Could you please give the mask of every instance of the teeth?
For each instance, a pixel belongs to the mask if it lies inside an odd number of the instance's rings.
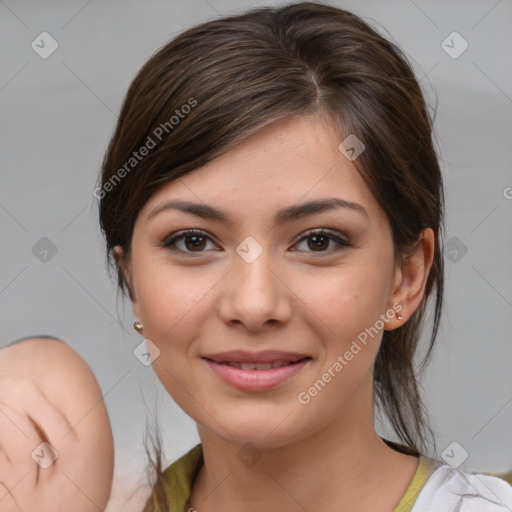
[[[287,365],[292,364],[292,362],[288,361],[276,361],[272,362],[272,368],[278,368]]]
[[[227,362],[221,363],[227,365],[240,369],[245,370],[268,370],[288,365],[293,363],[289,361],[277,360],[270,363],[249,363]]]
[[[241,363],[239,367],[243,370],[267,370],[272,369],[272,364],[270,363]]]

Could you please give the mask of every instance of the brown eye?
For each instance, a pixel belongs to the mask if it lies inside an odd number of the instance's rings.
[[[338,245],[332,250],[339,250],[345,247],[350,247],[352,244],[343,238],[336,232],[324,229],[312,230],[306,233],[299,241],[299,243],[308,240],[307,247],[311,250],[308,252],[328,252],[328,248],[331,241],[333,241]]]
[[[188,230],[186,231],[178,232],[165,240],[161,245],[162,246],[171,250],[180,251],[186,253],[199,253],[204,252],[206,241],[212,241],[203,231],[195,230]],[[177,247],[177,243],[183,241],[183,248]]]

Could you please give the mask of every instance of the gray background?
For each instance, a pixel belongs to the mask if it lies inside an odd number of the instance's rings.
[[[111,419],[116,445],[116,472],[138,471],[144,467],[142,438],[146,417],[152,421],[156,404],[165,433],[165,450],[169,463],[198,442],[195,424],[173,403],[149,367],[144,367],[132,353],[142,339],[133,331],[131,306],[116,297],[116,291],[105,270],[103,248],[92,190],[125,93],[135,74],[154,51],[179,32],[198,23],[264,3],[228,0],[146,1],[81,0],[64,2],[0,0],[0,105],[2,112],[0,119],[0,223],[1,243],[0,288],[1,346],[25,335],[53,334],[67,341],[84,357],[98,378]],[[470,454],[462,469],[484,471],[512,470],[512,346],[510,334],[512,325],[512,61],[512,4],[511,0],[437,1],[413,0],[371,1],[341,0],[330,4],[355,11],[403,48],[410,58],[431,106],[437,105],[435,127],[446,187],[447,213],[446,304],[437,350],[423,380],[426,401],[438,440],[437,458],[455,440]],[[30,45],[45,30],[58,42],[58,48],[47,60],[40,57]],[[459,58],[449,57],[440,44],[455,30],[470,44]],[[48,244],[49,238],[58,252],[40,253]],[[393,439],[386,424],[381,426],[381,433]],[[452,51],[462,48],[456,40]]]

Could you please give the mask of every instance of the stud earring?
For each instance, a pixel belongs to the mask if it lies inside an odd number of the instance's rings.
[[[141,322],[137,321],[133,324],[134,329],[138,332],[141,333],[143,328],[143,324]]]
[[[398,315],[397,318],[399,320],[403,320],[403,317],[400,315]]]

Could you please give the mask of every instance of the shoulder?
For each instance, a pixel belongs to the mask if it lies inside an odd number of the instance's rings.
[[[56,407],[69,423],[75,425],[87,412],[87,417],[82,420],[90,424],[86,427],[73,429],[72,434],[85,436],[93,433],[96,429],[89,428],[97,425],[98,429],[107,427],[108,419],[102,398],[102,392],[95,376],[88,364],[77,351],[68,344],[56,338],[35,337],[21,340],[0,350],[0,378],[5,382],[29,383],[37,387],[49,402]]]
[[[21,340],[0,349],[0,419],[0,438],[8,438],[12,442],[0,446],[0,455],[11,463],[10,467],[0,466],[0,488],[17,486],[12,491],[13,498],[21,503],[39,502],[39,510],[51,509],[49,500],[52,495],[74,500],[78,510],[86,510],[87,502],[82,507],[78,502],[86,498],[78,496],[76,485],[96,503],[104,504],[108,498],[113,471],[114,459],[112,431],[100,387],[92,371],[84,359],[69,345],[58,339],[46,337],[35,337]]]
[[[426,481],[413,507],[412,512],[508,512],[512,503],[512,486],[504,480],[492,475],[480,473],[470,473],[457,470],[446,464],[440,464]]]
[[[21,340],[0,349],[0,378],[11,378],[18,381],[27,380],[37,383],[39,387],[48,391],[51,395],[51,401],[60,407],[62,412],[67,412],[69,416],[76,416],[79,412],[84,413],[83,404],[102,399],[101,390],[95,376],[88,364],[77,351],[68,344],[56,338],[46,337],[35,337]]]
[[[48,371],[49,369],[48,364],[61,366],[63,362],[67,366],[72,365],[75,369],[79,367],[89,373],[89,368],[80,355],[69,345],[65,342],[57,338],[42,336],[40,337],[31,337],[21,339],[0,348],[1,375],[7,375],[14,374],[18,377],[31,378],[39,374],[44,373],[45,378],[51,377],[52,372]]]

